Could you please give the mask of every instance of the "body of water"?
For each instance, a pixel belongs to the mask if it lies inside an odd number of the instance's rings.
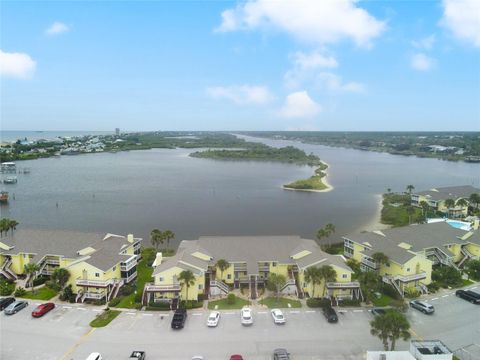
[[[53,228],[117,233],[121,234],[132,233],[145,238],[147,243],[152,228],[172,229],[177,235],[177,240],[194,239],[202,235],[259,235],[296,234],[312,239],[318,228],[328,223],[336,224],[336,231],[331,240],[340,240],[341,235],[364,228],[374,218],[378,204],[378,195],[390,188],[394,191],[403,191],[407,184],[412,184],[419,190],[440,186],[468,184],[479,186],[479,165],[474,164],[408,157],[284,141],[254,139],[275,146],[293,145],[315,154],[330,164],[328,180],[334,187],[333,191],[322,193],[299,192],[283,190],[280,186],[293,180],[309,177],[314,172],[311,167],[268,162],[240,161],[223,161],[188,157],[191,149],[159,149],[113,153],[102,153],[17,162],[17,167],[31,167],[31,174],[18,174],[18,184],[1,186],[10,193],[11,200],[8,206],[1,206],[2,217],[15,218],[23,227]]]

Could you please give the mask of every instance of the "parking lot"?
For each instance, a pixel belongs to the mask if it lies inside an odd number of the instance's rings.
[[[371,315],[366,309],[339,309],[339,324],[329,324],[318,309],[284,309],[287,325],[275,325],[267,309],[254,309],[254,324],[247,328],[240,324],[240,310],[223,311],[217,328],[208,328],[205,323],[209,312],[201,309],[189,311],[184,330],[174,330],[170,329],[171,313],[127,311],[121,314],[107,327],[92,330],[88,324],[100,310],[93,307],[73,305],[69,306],[61,305],[40,319],[33,319],[30,314],[34,306],[32,302],[28,308],[12,316],[0,314],[1,340],[1,358],[43,360],[57,359],[68,360],[84,360],[92,351],[98,351],[107,359],[127,359],[132,350],[145,350],[149,359],[190,359],[194,355],[203,355],[207,359],[227,359],[232,353],[240,353],[247,359],[271,359],[272,349],[285,346],[298,359],[362,359],[366,350],[381,350],[381,341],[369,334]],[[480,341],[480,307],[455,297],[451,292],[438,296],[433,295],[428,299],[436,308],[436,313],[431,316],[410,309],[407,314],[412,326],[414,338],[443,340],[452,350]],[[408,343],[399,342],[397,349],[408,349]]]

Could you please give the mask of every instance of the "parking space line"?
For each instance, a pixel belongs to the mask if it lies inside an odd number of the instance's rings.
[[[153,314],[147,313],[145,313],[141,315],[145,316],[153,316]]]
[[[259,311],[258,314],[267,314],[267,312],[265,311]]]
[[[61,308],[66,309],[70,309],[73,307],[71,306],[64,306]]]
[[[352,310],[352,312],[359,313],[359,312],[363,312],[363,310],[357,309],[356,310]]]
[[[438,300],[438,297],[434,297],[436,298],[432,298],[431,301]]]
[[[83,308],[79,307],[75,309],[85,311],[86,309],[87,308]]]
[[[306,310],[305,313],[314,313],[317,311],[313,310]]]
[[[450,295],[448,294],[444,295],[443,294],[442,298],[448,297]]]
[[[227,315],[232,315],[236,313],[233,312],[227,312],[223,314]]]
[[[97,309],[92,309],[93,312],[100,312],[103,310]]]
[[[127,315],[136,315],[136,313],[132,312],[126,312]]]
[[[337,310],[338,313],[347,313],[347,310]]]
[[[191,315],[196,316],[200,316],[203,314],[201,313],[194,313]]]
[[[297,314],[301,312],[299,311],[293,310],[295,311],[290,311],[290,314]]]

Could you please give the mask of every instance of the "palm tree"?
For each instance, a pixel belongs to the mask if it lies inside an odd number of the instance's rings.
[[[325,296],[326,292],[326,286],[327,282],[333,282],[336,280],[337,274],[333,267],[329,265],[324,265],[318,269],[321,277],[323,280],[323,296]]]
[[[314,267],[313,266],[308,268],[304,271],[304,278],[306,283],[308,283],[312,284],[312,296],[310,297],[314,298],[315,290],[315,285],[317,285],[321,283],[321,275],[319,269],[320,268]]]
[[[286,278],[283,274],[270,273],[267,280],[267,285],[268,289],[275,292],[275,295],[278,302],[280,291],[284,285],[285,286],[286,282]]]
[[[422,200],[419,204],[421,206],[425,219],[427,218],[429,210],[430,210],[430,206],[426,201]]]
[[[412,216],[415,212],[415,208],[412,206],[408,206],[406,209],[406,211],[409,217],[409,224],[413,223],[412,222]]]
[[[406,186],[406,189],[409,194],[413,194],[412,193],[415,188],[414,185],[409,184],[409,185]]]
[[[224,259],[220,259],[216,262],[215,267],[220,270],[221,274],[221,279],[223,279],[223,272],[231,265]]]
[[[391,188],[387,188],[387,193],[391,193]]]
[[[162,245],[164,240],[163,235],[163,233],[158,229],[153,229],[150,234],[150,239],[152,244],[158,252],[158,248],[161,243]]]
[[[326,224],[324,228],[319,229],[316,236],[319,241],[324,237],[326,237],[328,238],[331,234],[335,232],[335,227],[333,224],[329,223],[327,224]],[[330,246],[330,241],[328,245]]]
[[[63,268],[58,268],[53,271],[53,272],[51,276],[51,279],[59,285],[62,290],[66,284],[67,283],[70,276],[70,272],[67,269]]]
[[[454,200],[449,198],[450,199],[446,199],[444,203],[447,208],[449,209],[454,207],[455,206],[455,202]]]
[[[19,225],[19,221],[18,223],[17,221],[13,219],[14,220],[9,220],[9,227],[12,232],[13,235],[13,231],[17,229],[15,228]]]
[[[385,314],[377,316],[374,320],[370,322],[371,327],[370,331],[372,335],[377,336],[381,339],[385,350],[388,351],[388,340],[390,340],[390,351],[394,351],[397,340],[401,338],[406,342],[411,336],[409,331],[410,325],[404,314],[395,310],[388,310]]]
[[[32,293],[34,293],[34,288],[33,284],[37,274],[40,268],[38,264],[30,262],[24,265],[24,271],[27,276],[28,279],[29,277],[29,281],[28,281],[30,284],[32,289]],[[27,286],[28,288],[28,284],[26,284]]]
[[[389,259],[383,252],[375,252],[372,256],[372,257],[378,266],[376,270],[380,271],[381,264],[382,265],[387,263]]]
[[[165,230],[163,233],[163,240],[164,238],[167,242],[167,249],[169,248],[169,244],[170,240],[175,238],[175,233],[173,231],[169,230]]]
[[[469,203],[466,199],[462,198],[460,198],[456,203],[457,206],[463,207],[463,208],[468,206],[469,204]]]
[[[474,193],[470,195],[469,200],[472,204],[472,205],[475,204],[475,207],[477,210],[480,203],[480,194],[476,193]]]
[[[189,287],[194,285],[196,281],[195,275],[194,275],[192,271],[188,270],[184,270],[179,274],[178,279],[182,285],[186,287],[186,298],[185,305],[187,305],[188,301],[188,291]]]

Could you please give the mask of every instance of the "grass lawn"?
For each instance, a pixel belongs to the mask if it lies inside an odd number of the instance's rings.
[[[213,301],[209,301],[208,305],[208,309],[215,310],[215,306],[219,305],[218,306],[218,310],[240,309],[244,306],[249,305],[251,303],[247,300],[242,299],[237,297],[235,297],[235,301],[232,305],[228,303],[226,298],[224,299]]]
[[[281,297],[277,299],[276,297],[269,297],[260,301],[259,303],[266,306],[271,309],[274,308],[289,308],[288,303],[293,308],[299,308],[302,306],[300,301],[298,300],[286,298]]]
[[[112,310],[107,310],[102,313],[98,315],[95,319],[90,322],[90,326],[93,327],[104,327],[107,325],[118,316],[121,312],[122,311]]]
[[[382,295],[379,299],[374,296],[373,295],[371,300],[374,305],[378,307],[382,307],[387,306],[391,304],[393,300],[390,296],[383,294]]]
[[[34,293],[33,295],[31,291],[29,291],[23,296],[22,297],[24,298],[36,300],[48,300],[52,298],[57,295],[57,292],[47,287],[42,287],[42,288],[35,290],[35,295]]]
[[[474,284],[474,281],[467,279],[462,279],[462,283],[461,287],[468,286]]]
[[[150,265],[149,267],[144,256],[137,266],[137,289],[136,287],[137,294],[142,294],[144,287],[145,283],[151,280],[153,269]],[[126,308],[137,308],[141,306],[141,304],[135,302],[135,293],[123,297],[121,301],[115,306],[111,307]]]

